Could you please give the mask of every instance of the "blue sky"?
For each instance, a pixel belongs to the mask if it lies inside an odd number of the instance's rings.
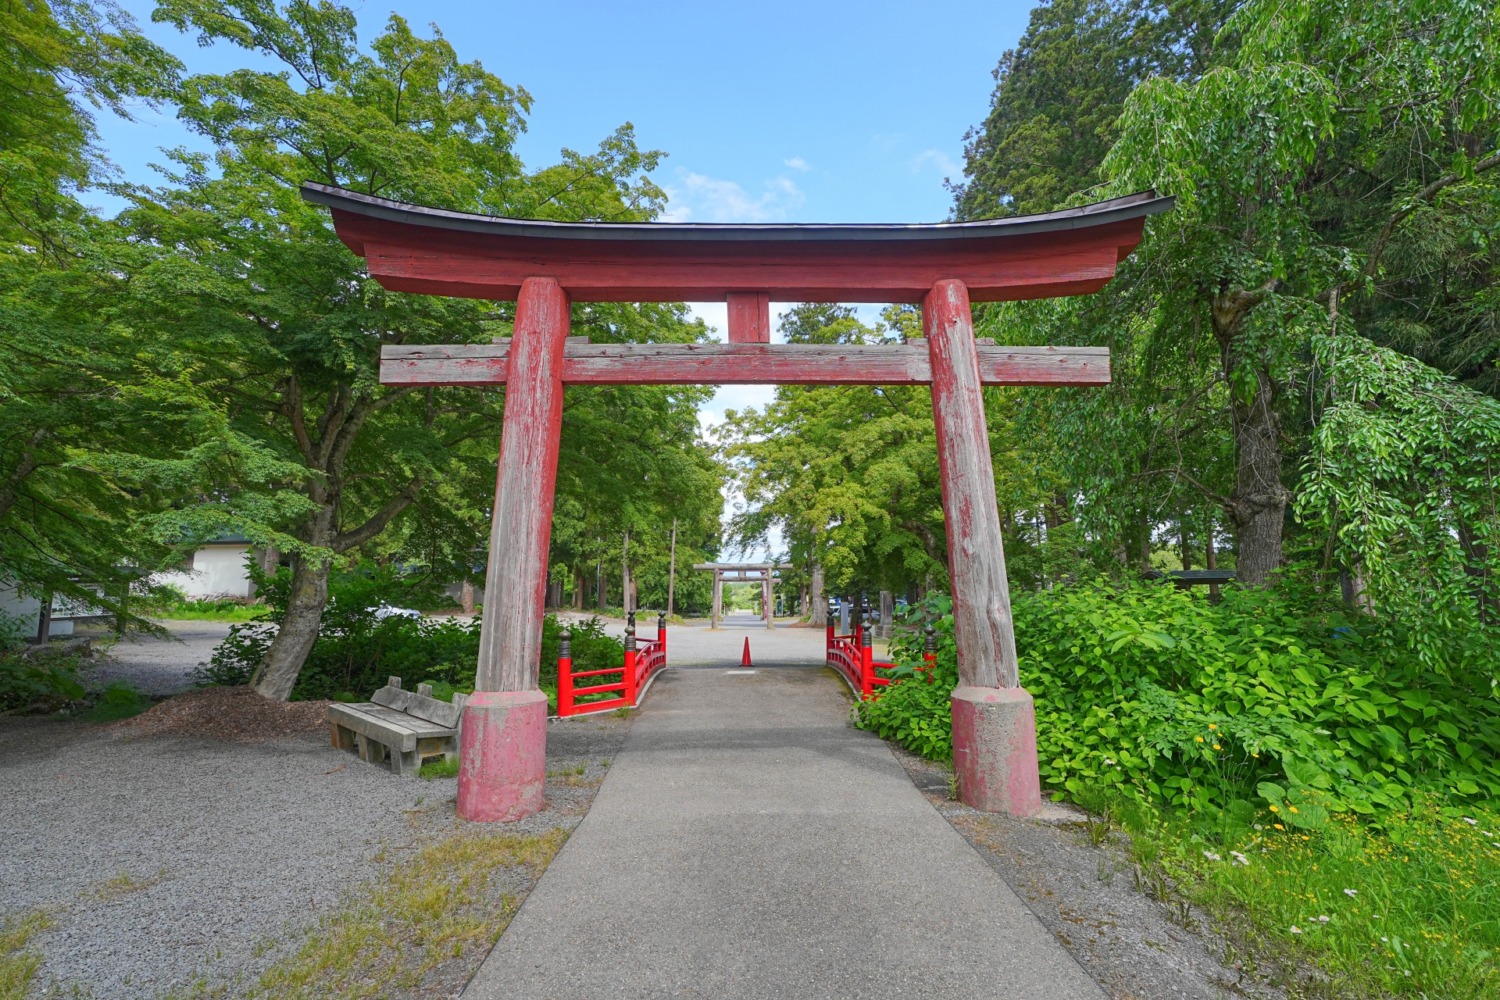
[[[435,22],[464,60],[478,60],[508,83],[528,90],[536,102],[517,151],[530,169],[556,163],[561,147],[590,150],[622,123],[633,122],[639,145],[669,153],[654,177],[670,194],[669,219],[706,222],[920,222],[945,220],[952,204],[943,179],[960,179],[964,132],[984,119],[994,84],[991,74],[1002,53],[1019,39],[1033,5],[1027,2],[865,3],[770,0],[753,3],[490,2],[384,0],[354,4],[365,40],[375,35],[393,10],[420,29]],[[162,147],[203,145],[166,113],[143,110],[135,123],[100,117],[101,143],[128,179],[146,181]],[[185,61],[189,71],[217,72],[254,63],[248,52],[230,46],[200,49],[193,38],[149,21],[153,3],[125,0],[146,32]],[[773,395],[768,387],[723,388],[700,417],[706,426],[721,420],[723,409],[761,404]],[[723,331],[723,304],[700,304],[694,310]]]

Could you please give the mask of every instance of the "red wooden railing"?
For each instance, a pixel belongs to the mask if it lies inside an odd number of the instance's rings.
[[[667,639],[665,615],[659,615],[657,637],[638,643],[635,633],[635,615],[632,611],[628,616],[622,666],[576,672],[572,668],[571,645],[571,629],[563,632],[558,663],[558,716],[563,717],[593,713],[624,707],[635,707],[654,675],[667,665]],[[579,686],[578,680],[617,676],[618,680]],[[596,697],[616,693],[615,697]]]
[[[851,617],[851,633],[847,635],[836,635],[837,608],[831,607],[826,628],[825,663],[840,673],[862,700],[871,697],[877,688],[890,685],[898,679],[880,673],[894,669],[895,663],[873,660],[872,630],[861,625],[860,609],[856,606]],[[924,629],[923,665],[916,670],[931,684],[936,663],[935,628],[929,624]]]
[[[879,671],[892,669],[895,665],[889,662],[873,660],[873,630],[862,625],[860,608],[856,606],[851,615],[851,633],[847,635],[836,635],[837,606],[831,606],[826,629],[825,662],[841,674],[854,692],[862,699],[871,697],[876,688],[889,685],[893,680]]]

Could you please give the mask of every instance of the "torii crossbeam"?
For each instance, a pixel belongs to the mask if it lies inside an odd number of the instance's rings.
[[[932,386],[961,683],[952,694],[954,761],[964,802],[983,810],[1029,815],[1041,807],[1032,699],[1019,685],[1001,532],[981,389],[983,385],[1099,385],[1109,382],[1108,350],[1100,348],[1016,348],[977,342],[969,303],[1062,296],[1098,291],[1141,238],[1146,217],[1171,207],[1171,200],[1144,193],[1060,212],[982,222],[926,225],[737,225],[547,222],[484,217],[403,204],[309,183],[303,197],[330,208],[338,234],[385,287],[399,291],[518,301],[510,344],[385,347],[380,378],[389,385],[507,385],[475,694],[468,701],[462,726],[458,813],[471,820],[503,821],[521,818],[541,808],[545,768],[546,697],[536,688],[564,383],[609,384],[927,384]],[[730,344],[594,345],[569,337],[569,301],[726,301]],[[886,346],[770,345],[769,304],[773,301],[920,303],[926,340]]]

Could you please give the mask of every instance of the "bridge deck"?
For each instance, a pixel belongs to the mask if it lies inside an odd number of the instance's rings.
[[[788,1000],[801,997],[1102,998],[1104,994],[995,873],[924,799],[882,741],[848,727],[845,688],[821,667],[750,672],[671,670],[658,681],[587,816],[552,864],[464,995],[471,998],[724,997]]]

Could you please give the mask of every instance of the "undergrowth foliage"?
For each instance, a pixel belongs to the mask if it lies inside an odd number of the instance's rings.
[[[473,691],[480,635],[480,619],[432,619],[399,615],[379,616],[376,609],[425,603],[413,591],[414,584],[392,573],[365,568],[335,575],[330,584],[331,597],[318,638],[293,690],[293,699],[363,700],[391,676],[401,676],[410,688],[421,682],[433,683],[435,695],[445,699],[457,691]],[[263,586],[269,610],[263,620],[235,625],[197,677],[200,685],[244,685],[270,645],[284,607],[288,575],[285,568]],[[575,670],[603,669],[623,663],[623,644],[607,635],[598,619],[571,623]],[[541,686],[555,700],[556,668],[562,626],[554,615],[544,618],[540,671]]]
[[[1492,695],[1492,636],[1475,629],[1449,645],[1445,672],[1423,665],[1416,652],[1421,621],[1391,621],[1349,613],[1301,595],[1229,588],[1220,604],[1164,584],[1099,582],[1015,595],[1014,613],[1022,683],[1035,697],[1042,782],[1059,793],[1101,789],[1168,806],[1244,818],[1264,808],[1294,827],[1319,828],[1332,813],[1353,811],[1376,821],[1383,810],[1409,808],[1415,789],[1456,800],[1500,794],[1500,704]],[[932,759],[952,757],[949,693],[958,681],[950,601],[934,597],[914,612],[938,628],[938,664],[931,683],[915,678],[856,708],[857,723]],[[892,659],[909,669],[921,662],[921,639],[911,633],[892,641]]]

